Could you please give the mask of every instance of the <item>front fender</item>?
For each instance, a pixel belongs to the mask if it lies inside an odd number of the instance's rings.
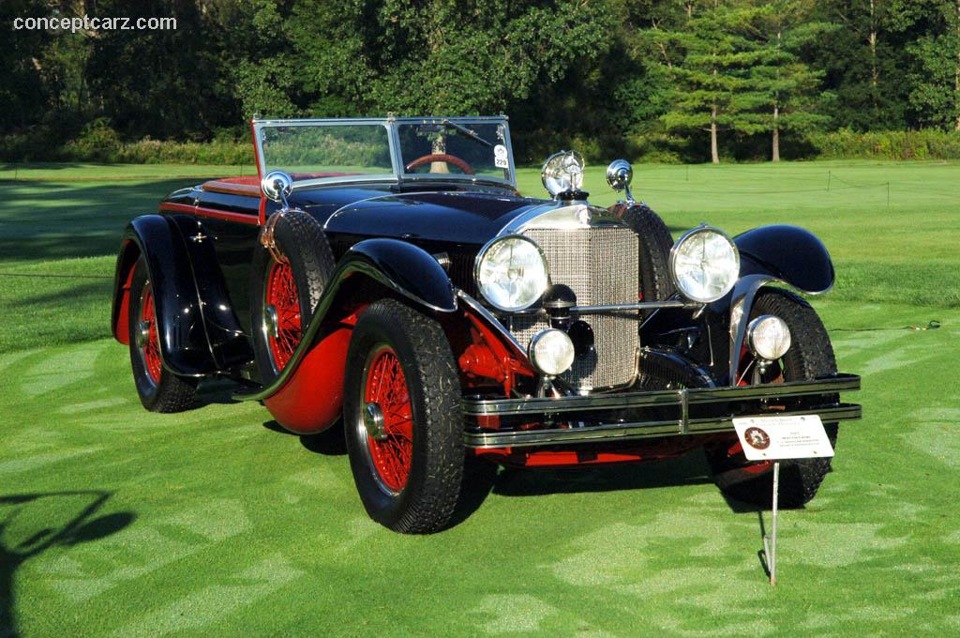
[[[831,258],[824,244],[811,232],[795,226],[778,225],[757,228],[738,235],[734,240],[741,255],[741,278],[753,275],[765,275],[781,281],[809,294],[818,294],[826,292],[834,285],[835,273]]]
[[[417,304],[439,312],[451,312],[457,309],[457,295],[450,278],[436,259],[422,248],[406,242],[394,239],[369,239],[357,243],[345,254],[332,278],[334,283],[356,274],[368,276]]]
[[[160,340],[160,352],[164,366],[180,376],[200,376],[216,372],[216,367],[206,335],[196,285],[193,279],[186,249],[178,232],[167,219],[159,215],[145,215],[132,220],[124,231],[116,267],[112,314],[112,332],[119,342],[128,343],[127,325],[130,303],[129,292],[133,271],[138,260],[143,257],[153,290]]]
[[[729,297],[728,317],[729,323],[729,363],[727,371],[729,383],[736,383],[740,352],[745,340],[748,321],[757,293],[771,281],[783,282],[807,294],[822,294],[832,288],[835,278],[835,273],[831,257],[823,243],[811,232],[795,226],[778,225],[757,228],[738,235],[734,239],[741,256],[740,278]]]

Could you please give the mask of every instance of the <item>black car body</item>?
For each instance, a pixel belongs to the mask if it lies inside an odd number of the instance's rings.
[[[570,466],[667,458],[703,446],[722,489],[736,498],[758,502],[770,497],[770,462],[747,463],[732,425],[734,418],[817,416],[835,440],[838,421],[860,418],[860,406],[840,402],[839,392],[859,389],[859,377],[837,373],[829,338],[811,306],[793,291],[821,293],[833,286],[831,257],[816,236],[794,226],[759,227],[732,240],[710,226],[693,229],[675,242],[656,213],[629,197],[630,165],[620,160],[609,167],[608,182],[628,197],[610,208],[592,207],[580,189],[583,163],[575,153],[560,153],[549,159],[542,174],[552,200],[529,199],[518,194],[506,117],[253,121],[258,176],[221,179],[175,192],[161,203],[158,212],[133,219],[124,233],[117,264],[112,327],[117,340],[128,344],[139,396],[148,410],[175,411],[194,406],[197,380],[216,377],[237,380],[241,398],[261,401],[281,426],[300,434],[344,433],[358,490],[370,516],[398,532],[433,532],[449,524],[466,466],[480,461],[519,466]],[[830,465],[828,457],[788,462],[781,483],[783,503],[800,505],[813,497]]]

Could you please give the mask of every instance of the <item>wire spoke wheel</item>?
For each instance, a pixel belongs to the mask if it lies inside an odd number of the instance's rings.
[[[162,361],[160,353],[159,336],[157,328],[155,307],[152,287],[148,281],[144,286],[140,301],[140,321],[138,325],[138,345],[146,372],[155,385],[160,385],[162,370]]]
[[[149,278],[145,262],[141,258],[134,267],[129,296],[129,352],[134,381],[140,401],[146,409],[156,412],[178,412],[195,406],[197,379],[179,376],[165,367],[161,345],[161,317],[158,311],[157,292]]]
[[[413,419],[409,392],[401,364],[392,348],[385,346],[373,353],[372,361],[368,364],[364,395],[365,411],[365,425],[379,413],[380,422],[367,427],[367,443],[373,468],[383,486],[387,491],[397,494],[406,486],[412,462],[413,452]]]
[[[286,366],[302,338],[303,330],[298,288],[289,262],[274,262],[269,272],[265,288],[264,309],[265,314],[264,321],[268,347],[271,357],[273,367],[278,373]]]
[[[430,533],[439,531],[447,525],[457,504],[464,467],[463,428],[460,384],[451,349],[445,334],[437,321],[393,299],[374,302],[362,312],[354,329],[349,348],[345,377],[344,416],[347,446],[355,482],[362,502],[372,518],[389,528],[403,533]]]
[[[320,223],[304,211],[289,210],[281,213],[274,213],[269,222],[272,227],[272,249],[261,247],[254,254],[251,285],[250,307],[254,353],[262,385],[272,385],[290,363],[307,330],[317,305],[334,268],[334,259]]]

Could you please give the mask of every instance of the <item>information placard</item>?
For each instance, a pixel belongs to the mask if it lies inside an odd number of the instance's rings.
[[[819,416],[815,415],[789,416],[775,416],[768,416],[733,419],[733,423],[742,445],[747,460],[757,461],[822,457],[826,458],[834,456],[834,451]]]

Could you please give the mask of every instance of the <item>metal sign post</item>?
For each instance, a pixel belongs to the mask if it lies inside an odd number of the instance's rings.
[[[771,535],[763,535],[764,555],[771,585],[777,585],[777,535],[779,496],[780,461],[788,459],[818,458],[829,458],[835,454],[819,416],[815,415],[797,416],[766,416],[734,419],[733,423],[741,443],[747,461],[773,461],[772,518]]]
[[[778,510],[779,477],[780,465],[780,461],[775,461],[773,469],[772,521],[771,534],[763,536],[764,552],[764,557],[769,573],[769,581],[772,586],[776,586],[776,562]]]

